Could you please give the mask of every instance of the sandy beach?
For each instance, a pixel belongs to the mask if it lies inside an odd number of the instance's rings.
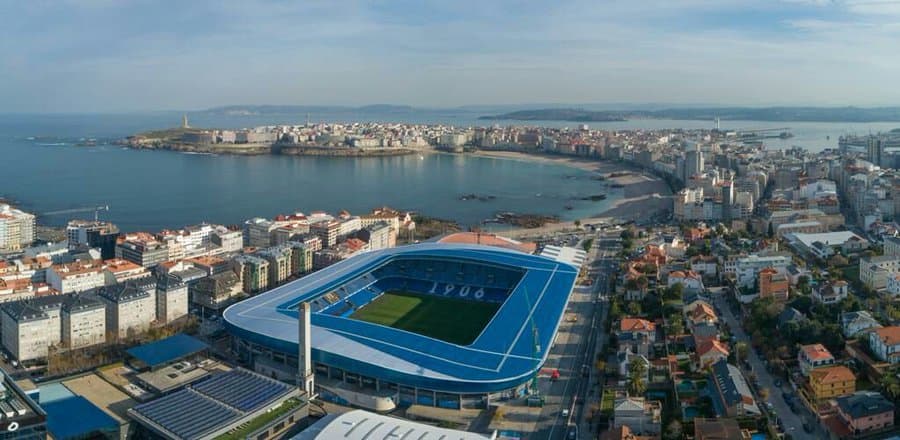
[[[623,185],[624,198],[616,201],[607,209],[589,218],[581,219],[581,224],[589,224],[601,221],[638,221],[656,216],[665,216],[672,211],[672,193],[667,184],[659,178],[643,171],[631,164],[572,157],[562,157],[503,151],[480,151],[473,153],[467,153],[475,156],[556,164],[576,168],[605,176],[609,182]],[[574,222],[559,222],[539,228],[527,229],[516,229],[502,232],[502,234],[514,237],[533,237],[553,232],[575,230]],[[630,171],[623,176],[609,177],[610,173]]]

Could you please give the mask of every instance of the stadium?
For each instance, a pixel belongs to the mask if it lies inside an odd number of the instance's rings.
[[[305,301],[312,309],[310,344],[317,389],[324,398],[377,410],[390,410],[395,405],[417,404],[450,408],[483,407],[489,400],[520,395],[548,356],[579,269],[566,262],[516,251],[478,245],[427,243],[364,253],[227,308],[224,314],[225,326],[234,337],[235,352],[258,372],[286,380],[297,378],[298,330],[298,306]]]

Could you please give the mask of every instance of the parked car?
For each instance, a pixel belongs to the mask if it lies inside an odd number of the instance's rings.
[[[813,431],[813,429],[810,423],[806,421],[804,421],[802,427],[803,425],[803,430],[807,433],[812,433]]]
[[[780,379],[776,379],[774,382],[774,385],[777,387],[782,387],[783,383]]]

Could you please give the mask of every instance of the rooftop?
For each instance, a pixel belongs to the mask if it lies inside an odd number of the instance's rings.
[[[329,440],[338,438],[350,440],[393,440],[399,438],[426,440],[450,439],[457,440],[490,440],[495,436],[442,428],[406,420],[359,410],[354,410],[341,414],[331,414],[321,419],[290,440]]]
[[[839,382],[855,381],[855,376],[851,370],[845,366],[840,365],[817,368],[810,372],[810,378],[821,384],[827,384]]]
[[[438,239],[437,243],[479,244],[516,250],[530,254],[536,252],[536,244],[532,243],[522,242],[493,234],[470,232],[460,232],[447,235]]]
[[[886,345],[892,346],[900,344],[900,326],[888,326],[890,327],[885,327],[874,330],[880,340]]]
[[[829,359],[833,359],[833,355],[821,344],[813,344],[800,347],[805,357],[811,361],[816,361]]]
[[[848,396],[840,397],[836,399],[838,406],[843,413],[855,419],[871,416],[894,410],[894,404],[889,401],[879,393],[867,391],[859,391]]]
[[[204,350],[208,348],[207,344],[191,336],[181,333],[169,337],[129,349],[127,353],[149,367],[154,367],[175,361]]]

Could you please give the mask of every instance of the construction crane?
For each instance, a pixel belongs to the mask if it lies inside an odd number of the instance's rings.
[[[53,211],[47,212],[42,215],[49,216],[71,214],[86,212],[94,212],[94,222],[99,221],[99,211],[109,211],[109,205],[102,205],[104,206],[87,207]]]

